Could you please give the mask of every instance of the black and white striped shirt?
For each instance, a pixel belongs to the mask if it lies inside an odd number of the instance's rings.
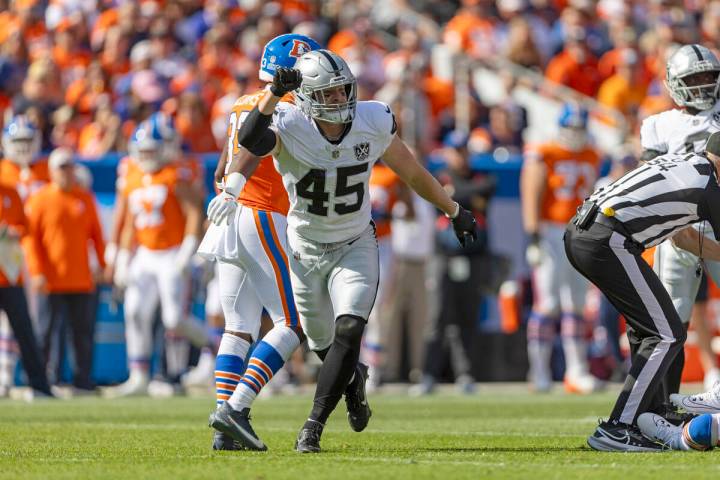
[[[615,217],[635,241],[646,247],[655,246],[685,227],[702,220],[708,220],[713,228],[717,241],[720,230],[720,189],[712,163],[703,156],[695,154],[665,154],[655,158],[627,174],[610,185],[595,192],[589,199],[600,206],[600,211]]]

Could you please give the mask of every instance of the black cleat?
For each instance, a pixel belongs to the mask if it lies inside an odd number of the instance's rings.
[[[267,447],[259,438],[252,428],[249,415],[250,409],[246,408],[241,411],[234,410],[227,402],[223,402],[223,404],[214,412],[210,414],[209,421],[209,425],[216,430],[225,434],[242,444],[246,449],[260,451],[266,451]]]
[[[661,452],[667,449],[663,446],[644,436],[636,426],[614,421],[599,421],[599,424],[594,433],[587,440],[588,445],[594,450],[610,452]]]
[[[348,386],[345,392],[345,399],[348,415],[348,421],[352,429],[356,432],[360,432],[364,430],[368,424],[372,413],[368,403],[366,392],[366,383],[368,379],[368,366],[362,363],[358,363],[355,374],[355,379]]]
[[[213,437],[213,442],[212,446],[213,450],[236,451],[246,450],[245,446],[241,443],[235,440],[231,437],[219,431],[215,431]]]
[[[295,443],[295,451],[302,453],[319,453],[321,449],[320,446],[320,439],[324,426],[324,425],[318,422],[307,421],[299,433]]]
[[[683,412],[674,407],[670,405],[666,405],[666,410],[659,416],[661,416],[670,423],[676,426],[681,426],[689,422],[700,415],[692,413],[687,412]]]

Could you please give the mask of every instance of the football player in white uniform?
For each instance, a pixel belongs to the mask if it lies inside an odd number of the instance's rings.
[[[720,62],[713,52],[700,45],[691,44],[680,47],[668,60],[666,68],[666,85],[675,103],[682,108],[669,110],[646,118],[641,127],[642,160],[646,161],[665,153],[679,153],[702,152],[711,133],[720,130],[720,103],[718,99],[720,91]],[[692,307],[701,281],[701,271],[703,267],[715,282],[720,282],[720,262],[706,261],[666,241],[656,248],[654,263],[654,269],[670,295],[677,310],[687,329]],[[666,375],[664,392],[659,392],[656,404],[650,409],[662,414],[662,403],[667,402],[668,395],[678,393],[685,356],[682,351],[675,358]],[[712,237],[712,228],[704,222],[695,226],[706,235]],[[674,412],[665,411],[671,421]]]
[[[371,217],[368,182],[373,164],[380,158],[412,188],[451,218],[457,236],[462,243],[475,241],[475,222],[473,216],[451,199],[441,186],[416,160],[404,142],[396,134],[396,124],[390,108],[385,103],[356,100],[357,82],[343,59],[328,50],[317,50],[305,54],[297,62],[294,69],[278,67],[269,90],[247,117],[239,132],[240,144],[257,156],[272,154],[290,198],[287,234],[292,285],[301,323],[311,349],[320,353],[324,360],[320,370],[313,408],[297,438],[296,449],[300,452],[320,452],[320,435],[326,422],[356,371],[363,331],[375,300],[379,273],[377,243]],[[242,432],[234,432],[234,416],[241,412],[221,408],[215,415],[216,423],[224,423],[231,436],[241,438]],[[283,94],[295,90],[295,104],[278,104]]]

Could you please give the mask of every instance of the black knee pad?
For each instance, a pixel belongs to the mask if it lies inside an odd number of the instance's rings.
[[[366,322],[365,319],[358,316],[350,315],[342,315],[337,318],[335,326],[335,334],[337,338],[352,339],[357,339],[362,336]]]

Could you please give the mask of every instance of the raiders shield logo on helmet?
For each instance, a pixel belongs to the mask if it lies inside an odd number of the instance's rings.
[[[354,146],[354,152],[356,157],[358,161],[362,161],[366,160],[369,156],[370,152],[370,144],[367,142],[363,142]]]

